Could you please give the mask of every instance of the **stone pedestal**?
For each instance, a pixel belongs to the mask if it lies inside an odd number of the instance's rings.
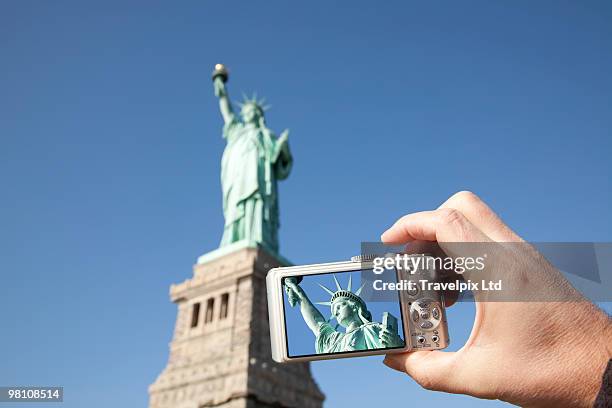
[[[308,363],[278,364],[271,360],[265,279],[268,270],[281,265],[285,261],[270,254],[264,249],[257,245],[239,248],[233,252],[221,251],[219,256],[209,254],[194,266],[194,277],[170,288],[170,298],[177,304],[178,313],[167,366],[149,388],[150,408],[189,408],[220,407],[224,408],[285,407],[321,408],[324,397],[312,377]]]

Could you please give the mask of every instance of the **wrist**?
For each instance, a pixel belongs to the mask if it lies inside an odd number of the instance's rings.
[[[594,408],[600,408],[609,407],[612,403],[612,359],[610,359],[606,368],[604,374],[602,378],[602,383],[598,394],[594,403]]]
[[[589,310],[585,310],[586,315],[591,313],[593,317],[590,330],[586,331],[580,336],[576,337],[570,349],[572,357],[565,360],[565,370],[571,375],[565,375],[565,382],[560,382],[559,386],[567,387],[564,391],[566,398],[565,402],[569,406],[577,406],[592,407],[602,387],[602,381],[611,357],[610,351],[612,347],[612,327],[609,317],[595,306],[589,303]],[[579,343],[581,347],[576,347]]]
[[[296,293],[299,300],[301,301],[305,297],[305,293],[301,287],[297,286],[296,287],[295,293]]]
[[[558,329],[549,336],[550,343],[540,345],[524,356],[524,363],[516,367],[516,381],[509,381],[513,386],[498,398],[517,405],[529,407],[559,406],[592,407],[601,388],[603,375],[610,359],[610,349],[612,336],[609,318],[592,304],[583,302],[572,304],[564,304],[563,320],[582,321],[584,329],[576,329],[560,322],[553,316],[550,320],[550,324],[559,324]]]
[[[593,304],[588,303],[580,315],[592,315],[589,323],[590,329],[575,337],[572,346],[571,358],[567,358],[565,363],[566,371],[574,374],[570,376],[566,375],[567,399],[568,404],[572,406],[579,406],[592,407],[601,388],[602,380],[611,357],[610,352],[612,348],[612,327],[609,317]]]
[[[604,368],[600,372],[598,387],[595,393],[595,398],[591,401],[593,407],[598,407],[611,406],[608,404],[612,403],[612,321],[608,315],[599,309],[602,323],[601,335],[600,337],[601,341],[598,347],[601,351],[600,359]]]

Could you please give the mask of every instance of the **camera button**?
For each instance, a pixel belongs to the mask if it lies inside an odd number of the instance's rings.
[[[433,328],[434,325],[433,324],[431,321],[425,321],[421,323],[420,326],[423,329],[429,329]]]

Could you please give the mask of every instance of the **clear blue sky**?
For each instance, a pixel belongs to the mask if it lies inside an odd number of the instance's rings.
[[[408,212],[434,208],[455,191],[469,188],[483,197],[514,229],[531,241],[612,241],[612,164],[612,2],[592,1],[293,2],[281,1],[104,2],[6,0],[0,3],[0,264],[3,270],[0,300],[0,384],[58,384],[66,387],[66,407],[145,407],[148,386],[165,365],[176,312],[168,297],[168,285],[188,278],[197,256],[217,246],[222,226],[219,168],[222,150],[221,121],[209,76],[213,65],[220,61],[231,67],[230,95],[257,91],[272,104],[267,123],[277,132],[288,126],[295,164],[291,177],[281,184],[281,253],[296,263],[340,260],[359,252],[360,241],[375,240],[396,218]],[[313,363],[313,372],[332,407],[381,403],[404,407],[416,401],[434,406],[495,406],[494,402],[425,391],[408,378],[381,365],[380,357]],[[468,336],[473,309],[468,303],[451,309],[449,317],[455,350]]]

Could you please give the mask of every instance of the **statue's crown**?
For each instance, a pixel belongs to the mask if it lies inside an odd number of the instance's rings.
[[[360,304],[361,304],[365,309],[366,305],[362,298],[359,296],[365,284],[364,282],[358,290],[354,292],[351,291],[352,282],[352,278],[349,274],[348,286],[344,290],[339,283],[335,275],[332,276],[336,285],[337,290],[335,292],[320,284],[319,285],[322,289],[326,291],[331,297],[330,301],[324,302],[316,302],[316,304],[323,305],[331,307],[336,300],[340,298],[345,298],[350,299]]]
[[[258,100],[257,95],[255,92],[251,98],[248,98],[243,92],[243,101],[241,102],[237,102],[237,103],[241,109],[242,108],[247,105],[253,105],[255,106],[263,112],[267,111],[271,106],[266,104],[266,102],[265,98],[259,99]]]
[[[336,292],[335,292],[331,299],[331,303],[332,303],[337,299],[342,297],[351,299],[361,303],[363,303],[363,300],[357,295],[347,290],[341,290]]]

